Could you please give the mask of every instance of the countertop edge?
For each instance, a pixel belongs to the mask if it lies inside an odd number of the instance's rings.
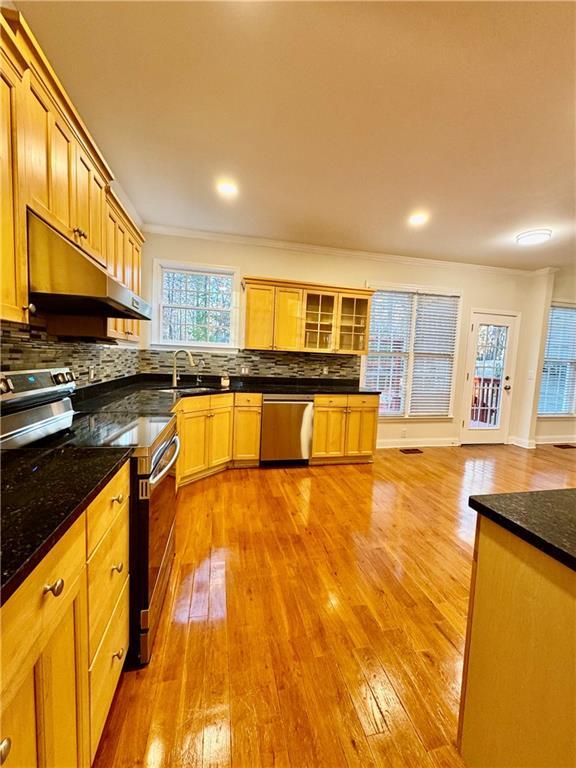
[[[132,453],[132,449],[127,449],[122,457],[116,461],[112,468],[102,477],[90,492],[86,495],[57,527],[19,568],[2,586],[0,590],[0,607],[5,604],[41,561],[69,529],[114,475],[118,472],[120,468],[130,457]]]
[[[572,570],[576,571],[576,557],[559,547],[543,538],[536,533],[527,529],[520,524],[491,508],[481,500],[482,496],[469,496],[469,506],[476,511],[536,548]]]

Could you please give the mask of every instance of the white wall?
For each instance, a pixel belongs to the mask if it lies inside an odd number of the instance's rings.
[[[517,312],[520,320],[517,370],[514,384],[518,391],[514,396],[511,420],[511,433],[519,443],[527,447],[534,444],[535,430],[534,405],[538,380],[537,371],[543,336],[542,322],[546,316],[554,278],[546,272],[533,273],[460,264],[364,254],[350,254],[340,250],[270,245],[238,238],[227,241],[197,236],[172,235],[147,232],[143,256],[143,293],[146,298],[152,298],[153,260],[160,259],[234,267],[244,276],[263,276],[359,287],[378,284],[413,285],[454,291],[461,294],[461,323],[455,374],[455,398],[452,418],[431,420],[395,419],[381,422],[379,429],[379,445],[443,445],[460,443],[460,426],[464,412],[465,357],[471,309]],[[143,344],[148,347],[150,339],[143,337]]]
[[[535,429],[535,443],[561,443],[576,442],[576,417],[537,417]],[[551,302],[568,303],[576,306],[576,265],[558,271],[555,276]]]

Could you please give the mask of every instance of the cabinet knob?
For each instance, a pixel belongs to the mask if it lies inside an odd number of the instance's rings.
[[[61,577],[51,584],[45,585],[43,591],[43,595],[50,593],[55,597],[61,596],[64,588],[64,581]]]
[[[119,562],[119,563],[113,565],[111,570],[114,571],[115,571],[120,574],[123,570],[123,562]]]
[[[80,235],[81,233],[81,229],[77,226],[73,228],[73,233],[76,235]]]
[[[113,497],[112,498],[112,502],[115,502],[121,505],[124,500],[124,496],[123,493],[120,493]]]
[[[118,658],[116,659],[121,660],[123,658],[124,654],[124,649],[122,646],[119,650],[112,655],[113,658]]]
[[[12,741],[10,737],[5,737],[0,743],[0,766],[4,765],[10,753],[11,749]]]
[[[35,304],[31,303],[22,307],[23,311],[28,311],[32,314],[36,314],[36,308]]]

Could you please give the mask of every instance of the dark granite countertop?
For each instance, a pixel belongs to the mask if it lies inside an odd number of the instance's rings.
[[[67,447],[59,449],[22,449],[3,451],[0,456],[2,473],[1,480],[2,498],[0,555],[1,559],[0,604],[4,603],[72,524],[130,455],[131,451],[124,448],[84,448]]]
[[[174,391],[163,391],[171,388],[171,378],[164,375],[144,375],[140,374],[111,382],[82,388],[75,393],[73,400],[75,411],[84,412],[113,411],[138,415],[168,415],[179,398],[236,392],[296,394],[368,394],[379,395],[378,391],[360,388],[358,380],[318,379],[301,379],[270,377],[231,377],[228,389],[220,387],[220,378],[205,376],[196,389],[196,377],[183,376],[179,384],[179,389]]]
[[[576,571],[576,489],[557,490],[473,496],[469,500],[470,506],[477,511],[570,568]]]

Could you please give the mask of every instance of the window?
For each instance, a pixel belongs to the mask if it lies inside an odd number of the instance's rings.
[[[407,291],[376,291],[372,300],[369,352],[366,359],[364,382],[366,386],[381,390],[380,414],[387,416],[449,416],[451,407],[453,374],[459,304],[459,297]]]
[[[573,415],[576,411],[576,307],[570,307],[552,306],[550,310],[548,329],[543,368],[538,413],[542,415]]]
[[[160,284],[159,311],[160,325],[159,342],[166,343],[205,346],[234,346],[234,290],[235,276],[232,271],[199,269],[178,269],[161,265],[160,270]]]

